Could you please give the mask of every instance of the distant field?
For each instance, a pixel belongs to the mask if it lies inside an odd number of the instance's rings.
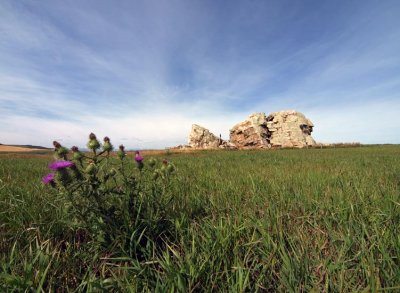
[[[0,145],[0,152],[29,152],[43,150],[41,149],[31,148],[15,146],[4,145]]]
[[[108,290],[114,291],[187,292],[212,291],[239,292],[374,292],[379,291],[400,292],[400,146],[371,146],[351,148],[250,151],[200,151],[188,153],[154,152],[143,152],[146,161],[149,157],[166,158],[175,164],[177,172],[171,191],[176,209],[166,216],[172,228],[161,244],[142,248],[146,252],[140,257],[133,255],[115,243],[107,247],[96,246],[80,227],[70,219],[62,197],[40,182],[41,177],[46,174],[52,154],[0,154],[0,291],[30,291],[38,288],[47,292],[59,290],[93,291]]]

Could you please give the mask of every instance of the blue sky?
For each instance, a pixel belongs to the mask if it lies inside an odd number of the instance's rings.
[[[68,146],[76,144],[84,146],[88,133],[93,131],[100,137],[108,135],[116,145],[122,143],[131,148],[161,148],[185,143],[193,122],[202,125],[228,139],[230,128],[254,112],[270,112],[293,109],[303,112],[316,125],[312,137],[321,142],[400,143],[400,1],[218,1],[160,1],[24,1],[0,0],[0,139],[0,143],[49,145],[56,138]]]

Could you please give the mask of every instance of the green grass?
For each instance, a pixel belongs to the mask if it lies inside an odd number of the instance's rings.
[[[169,227],[157,240],[132,242],[131,246],[140,246],[141,254],[137,255],[117,242],[105,247],[99,246],[79,224],[71,221],[64,199],[40,183],[40,178],[47,173],[48,155],[0,155],[0,291],[91,291],[112,290],[116,291],[187,292],[210,291],[241,292],[271,291],[292,292],[351,292],[400,291],[400,146],[373,146],[368,147],[325,149],[258,151],[208,151],[185,154],[172,154],[167,157],[177,166],[177,175],[172,187],[173,201],[168,214]]]

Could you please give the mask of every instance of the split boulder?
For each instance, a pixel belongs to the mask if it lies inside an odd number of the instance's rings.
[[[265,113],[255,113],[250,115],[246,120],[237,124],[230,129],[230,142],[239,148],[265,148],[269,147],[269,132],[267,128],[267,122],[266,118]]]
[[[222,144],[222,140],[207,129],[203,127],[196,124],[193,124],[189,136],[188,141],[188,145],[193,148],[204,149],[210,149],[217,148]]]

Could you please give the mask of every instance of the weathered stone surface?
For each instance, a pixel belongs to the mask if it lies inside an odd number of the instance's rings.
[[[301,148],[309,146],[317,145],[311,135],[314,126],[312,122],[308,119],[302,113],[292,110],[287,111],[283,111],[271,113],[266,119],[267,120],[266,125],[270,133],[269,143],[274,147],[292,147]]]
[[[256,113],[251,115],[244,121],[235,125],[230,131],[230,141],[239,148],[258,148],[281,147],[295,147],[300,148],[309,146],[313,146],[316,144],[311,135],[314,126],[312,122],[301,113],[296,111],[291,110],[289,111],[273,112],[267,118],[264,113]]]
[[[246,120],[237,124],[230,129],[230,142],[239,148],[264,148],[269,147],[268,136],[269,138],[269,132],[267,128],[266,121],[267,123],[266,117],[264,113],[255,113],[251,115]]]
[[[193,148],[210,149],[214,148],[218,148],[223,142],[220,138],[213,134],[207,129],[201,126],[194,124],[193,123],[192,128],[190,134],[189,133],[188,145]]]

